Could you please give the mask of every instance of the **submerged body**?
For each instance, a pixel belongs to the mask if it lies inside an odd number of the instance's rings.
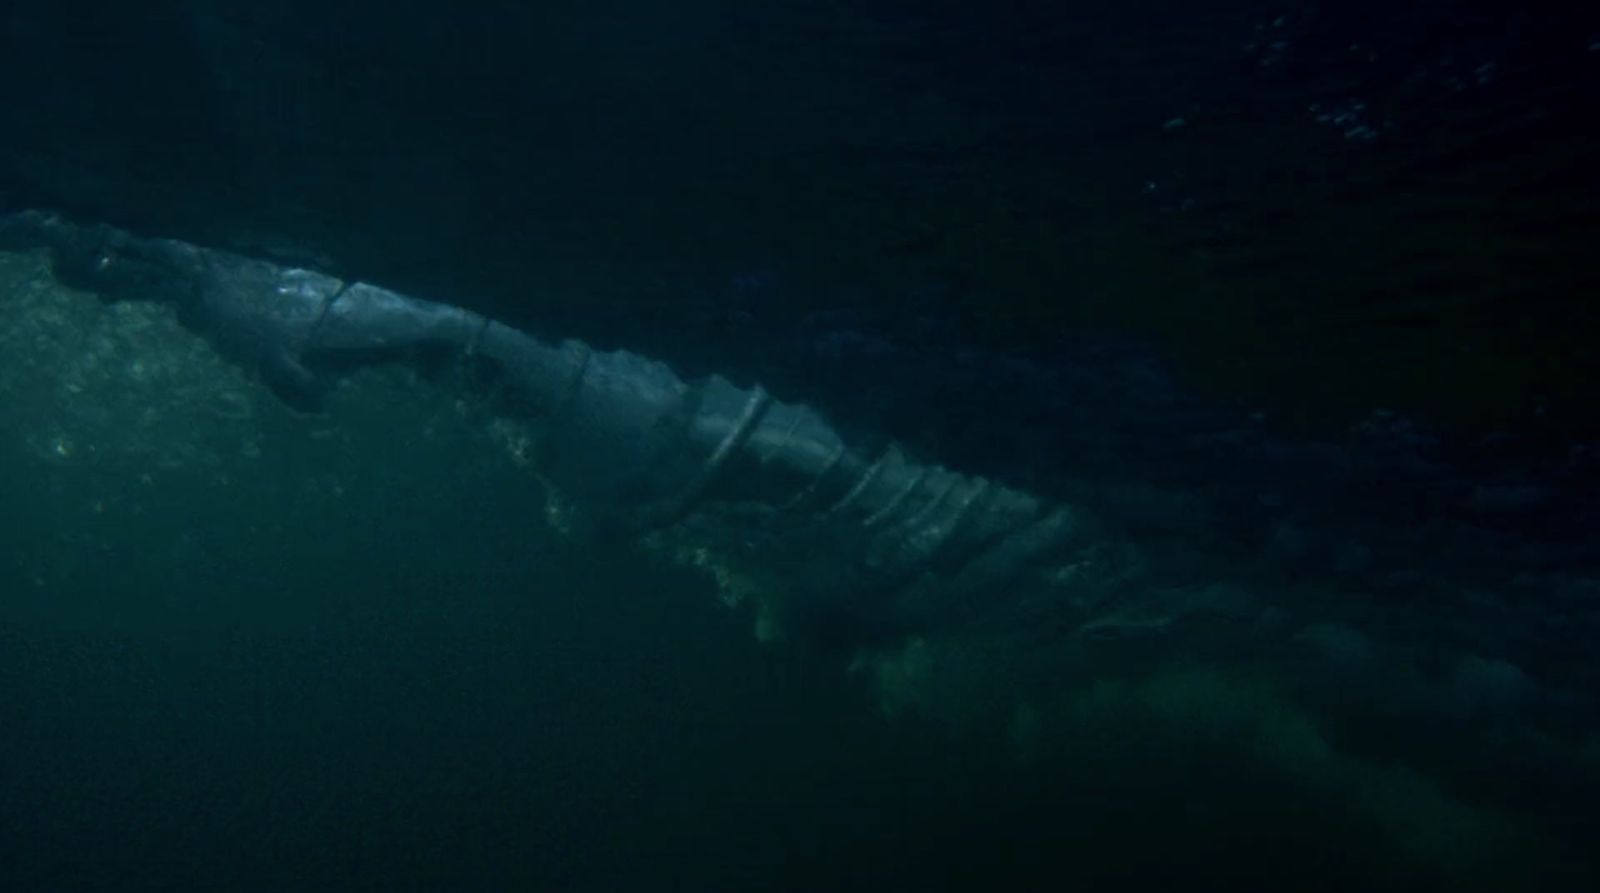
[[[576,340],[549,343],[461,307],[420,300],[372,285],[171,240],[140,238],[108,226],[79,226],[54,215],[31,211],[11,216],[0,228],[6,244],[48,248],[57,278],[110,299],[172,302],[187,325],[235,360],[257,369],[276,393],[293,404],[312,407],[338,376],[359,365],[445,356],[471,368],[470,384],[503,401],[539,429],[539,472],[603,532],[632,536],[687,531],[744,564],[772,566],[803,611],[850,618],[858,633],[903,632],[958,617],[979,598],[995,598],[1015,581],[1067,560],[1091,524],[1085,514],[1009,487],[914,458],[894,443],[853,444],[814,409],[775,399],[759,386],[740,387],[719,376],[687,382],[665,365],[625,351],[599,352]]]
[[[1592,575],[1523,569],[1525,553],[1557,569],[1559,553],[1403,515],[1398,535],[1372,521],[1366,493],[1410,480],[1455,488],[1428,468],[1410,478],[1393,471],[1410,453],[1367,467],[1353,451],[1304,450],[1279,440],[1210,437],[1235,462],[1280,463],[1253,480],[1198,463],[1184,471],[1205,486],[1137,486],[1148,466],[1067,468],[1082,483],[1059,500],[923,461],[893,442],[850,434],[816,410],[716,376],[692,380],[637,354],[541,340],[475,312],[311,270],[28,212],[0,220],[0,249],[46,249],[49,273],[38,256],[0,255],[8,291],[0,406],[40,467],[61,473],[0,493],[39,533],[15,564],[41,598],[69,591],[82,555],[135,555],[198,592],[228,591],[231,609],[283,600],[281,589],[350,611],[347,587],[439,616],[466,614],[498,584],[516,604],[550,601],[543,534],[572,532],[645,545],[616,600],[573,607],[581,615],[654,599],[662,555],[694,586],[755,605],[758,634],[790,638],[828,664],[840,651],[888,712],[941,716],[1001,736],[1019,761],[1072,767],[1071,788],[1102,773],[1136,778],[1149,768],[1099,773],[1082,748],[1098,740],[1118,756],[1144,742],[1230,740],[1261,776],[1367,816],[1422,864],[1453,863],[1466,873],[1523,838],[1496,810],[1534,813],[1582,831],[1597,782]],[[1115,427],[1105,403],[1075,387],[1021,396],[1086,403],[1081,419]],[[1320,491],[1351,490],[1345,499],[1291,497],[1289,467],[1331,469],[1313,482]],[[711,612],[665,631],[663,652],[689,648]],[[1502,774],[1517,781],[1513,795],[1478,796],[1476,780]],[[575,673],[554,629],[545,642],[560,665],[538,683]],[[239,369],[255,370],[287,404],[328,413],[289,412]],[[126,537],[97,536],[107,513],[127,515]],[[641,550],[590,541],[577,553],[634,556]],[[1171,444],[1187,458],[1202,454],[1194,436]],[[260,501],[238,502],[241,480]],[[155,518],[164,533],[137,535]],[[588,663],[618,660],[597,648]]]

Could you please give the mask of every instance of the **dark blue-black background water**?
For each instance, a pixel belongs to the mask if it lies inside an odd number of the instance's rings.
[[[1075,694],[1025,708],[978,684],[980,708],[886,710],[836,641],[761,646],[702,578],[618,544],[559,546],[541,533],[540,496],[476,476],[449,438],[398,449],[382,418],[264,463],[227,493],[166,487],[155,477],[50,483],[8,457],[0,627],[0,874],[9,889],[903,889],[1468,887],[1582,889],[1597,833],[1593,540],[1600,426],[1594,395],[1600,13],[1543,2],[829,2],[63,2],[12,0],[0,12],[0,200],[329,269],[488,312],[533,330],[656,355],[688,375],[720,371],[965,468],[1063,499],[1090,500],[1134,542],[1186,543],[1188,579],[1248,564],[1243,584],[1340,619],[1289,638],[1345,655],[1339,669],[1285,673],[1282,654],[1247,647],[1222,657],[1175,636],[1139,645],[1155,652],[1029,684]],[[1342,691],[1354,708],[1300,709],[1301,689]],[[1508,852],[1480,870],[1470,856],[1488,839]]]

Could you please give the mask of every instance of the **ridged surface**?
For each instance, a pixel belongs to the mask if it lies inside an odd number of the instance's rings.
[[[1026,494],[913,457],[896,444],[855,447],[810,407],[778,401],[759,386],[741,387],[718,376],[687,382],[665,364],[625,351],[597,352],[574,340],[551,344],[459,307],[416,299],[369,284],[165,240],[143,240],[118,230],[76,226],[53,216],[29,211],[0,225],[9,241],[48,246],[60,270],[109,299],[165,298],[225,353],[260,369],[269,383],[298,397],[326,387],[355,364],[406,359],[414,349],[443,350],[465,364],[487,365],[487,387],[537,428],[537,470],[603,530],[639,535],[686,522],[694,511],[742,518],[744,527],[721,538],[763,545],[746,553],[757,562],[802,554],[813,565],[807,585],[883,600],[948,585],[973,597],[1043,563],[1069,541],[1070,524]]]

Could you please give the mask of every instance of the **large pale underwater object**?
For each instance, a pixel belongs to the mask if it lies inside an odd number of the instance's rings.
[[[1546,768],[1519,782],[1559,813],[1586,817],[1596,772],[1593,578],[1586,538],[1495,534],[1490,520],[1527,527],[1528,510],[1427,515],[1377,511],[1421,494],[1482,494],[1485,481],[1418,458],[1415,433],[1393,416],[1375,417],[1366,453],[1232,430],[1139,429],[1139,440],[1169,440],[1187,479],[1163,482],[1146,462],[1076,467],[1078,455],[1053,457],[1075,480],[1026,486],[926,459],[925,450],[721,374],[693,378],[637,353],[539,337],[465,307],[423,300],[321,271],[26,210],[0,219],[1,282],[7,286],[0,428],[16,434],[39,469],[79,473],[77,485],[16,486],[24,518],[44,520],[39,546],[21,564],[39,593],[64,591],[91,525],[124,502],[139,523],[166,516],[175,536],[137,541],[180,576],[252,567],[213,561],[187,515],[202,514],[252,530],[251,507],[204,506],[229,490],[192,482],[234,476],[286,495],[259,503],[292,531],[289,550],[326,545],[340,567],[370,511],[404,512],[404,536],[382,527],[373,551],[307,591],[394,572],[388,549],[427,549],[440,525],[427,511],[477,515],[472,494],[507,492],[494,517],[606,544],[635,542],[727,600],[752,606],[758,634],[843,659],[872,686],[884,711],[978,719],[1003,730],[1021,756],[1060,745],[1107,705],[1139,702],[1187,731],[1232,723],[1272,765],[1350,780],[1350,788],[1414,790],[1328,744],[1309,717],[1380,730],[1369,746],[1385,760],[1448,751],[1469,778],[1522,759]],[[506,567],[466,565],[473,558],[446,554],[434,608],[450,612],[481,578],[539,576],[539,561],[514,549]],[[415,395],[452,434],[383,456],[371,446],[408,437],[407,395]],[[360,432],[350,453],[308,450],[343,427]],[[1113,401],[1090,396],[1082,419],[1114,429]],[[346,506],[341,481],[364,481],[384,492]],[[1024,392],[1018,399],[1085,402],[1076,390]],[[652,587],[653,563],[630,568],[641,591]],[[416,486],[424,475],[431,501],[386,490]],[[163,488],[163,468],[183,469],[189,482]],[[89,508],[62,525],[51,513],[83,502]],[[190,384],[207,376],[229,381],[216,389]],[[457,499],[452,479],[478,482]],[[117,503],[117,486],[140,494]]]
[[[0,222],[0,245],[47,249],[55,278],[113,301],[159,301],[175,305],[180,319],[224,354],[258,371],[273,391],[298,408],[313,409],[333,383],[359,367],[381,363],[447,364],[467,371],[459,379],[536,427],[536,469],[599,535],[643,537],[666,533],[717,553],[799,596],[783,603],[828,627],[847,625],[853,635],[892,635],[953,620],[1019,581],[1067,561],[1094,526],[1090,513],[918,458],[882,436],[851,438],[809,406],[776,399],[759,385],[739,386],[718,375],[686,381],[665,364],[625,351],[601,351],[575,340],[545,341],[465,308],[411,297],[370,284],[169,239],[142,238],[106,225],[79,225],[49,212],[23,211]]]
[[[712,576],[726,599],[753,602],[762,636],[799,635],[875,661],[918,654],[918,638],[987,643],[1003,660],[968,655],[973,666],[1003,666],[1048,690],[1066,664],[1086,673],[1115,663],[1193,659],[1313,662],[1309,685],[1323,685],[1349,662],[1348,648],[1329,660],[1327,629],[1353,629],[1377,644],[1357,663],[1377,677],[1416,672],[1416,654],[1429,654],[1428,691],[1458,684],[1450,668],[1489,658],[1563,680],[1545,691],[1557,714],[1572,717],[1570,692],[1588,689],[1588,665],[1574,662],[1591,619],[1545,587],[1566,587],[1560,552],[1541,544],[1545,571],[1527,571],[1528,538],[1485,539],[1484,518],[1439,515],[1420,527],[1414,515],[1374,510],[1437,493],[1478,493],[1481,481],[1455,478],[1386,439],[1365,453],[1225,432],[1164,437],[1184,447],[1200,483],[1164,489],[1136,478],[1146,467],[1130,465],[1116,480],[1101,466],[1082,471],[1083,483],[1046,494],[940,464],[878,432],[851,429],[809,406],[715,374],[689,379],[662,362],[573,340],[545,340],[461,306],[429,301],[319,271],[29,210],[0,218],[0,249],[46,252],[53,279],[113,302],[171,305],[183,326],[259,377],[289,405],[313,413],[345,382],[376,367],[408,367],[515,423],[518,461],[560,497],[559,526],[598,538],[638,541]],[[1258,468],[1253,478],[1200,458],[1207,449]],[[1373,692],[1380,700],[1400,690],[1391,683]],[[1583,567],[1582,541],[1569,564]]]

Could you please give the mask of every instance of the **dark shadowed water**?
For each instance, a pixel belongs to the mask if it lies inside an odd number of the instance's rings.
[[[661,359],[687,378],[716,373],[816,409],[862,442],[887,442],[1095,516],[1091,542],[973,609],[936,603],[915,623],[805,624],[816,605],[764,608],[832,558],[749,568],[679,538],[599,536],[544,474],[524,426],[448,364],[382,363],[348,376],[315,413],[291,407],[162,304],[112,303],[56,281],[42,252],[0,245],[0,890],[1592,890],[1600,828],[1600,502],[1600,417],[1594,395],[1600,15],[1543,3],[1138,2],[1114,5],[867,0],[426,4],[18,1],[0,5],[0,214],[33,207],[366,280],[488,313],[548,338],[572,337]]]

